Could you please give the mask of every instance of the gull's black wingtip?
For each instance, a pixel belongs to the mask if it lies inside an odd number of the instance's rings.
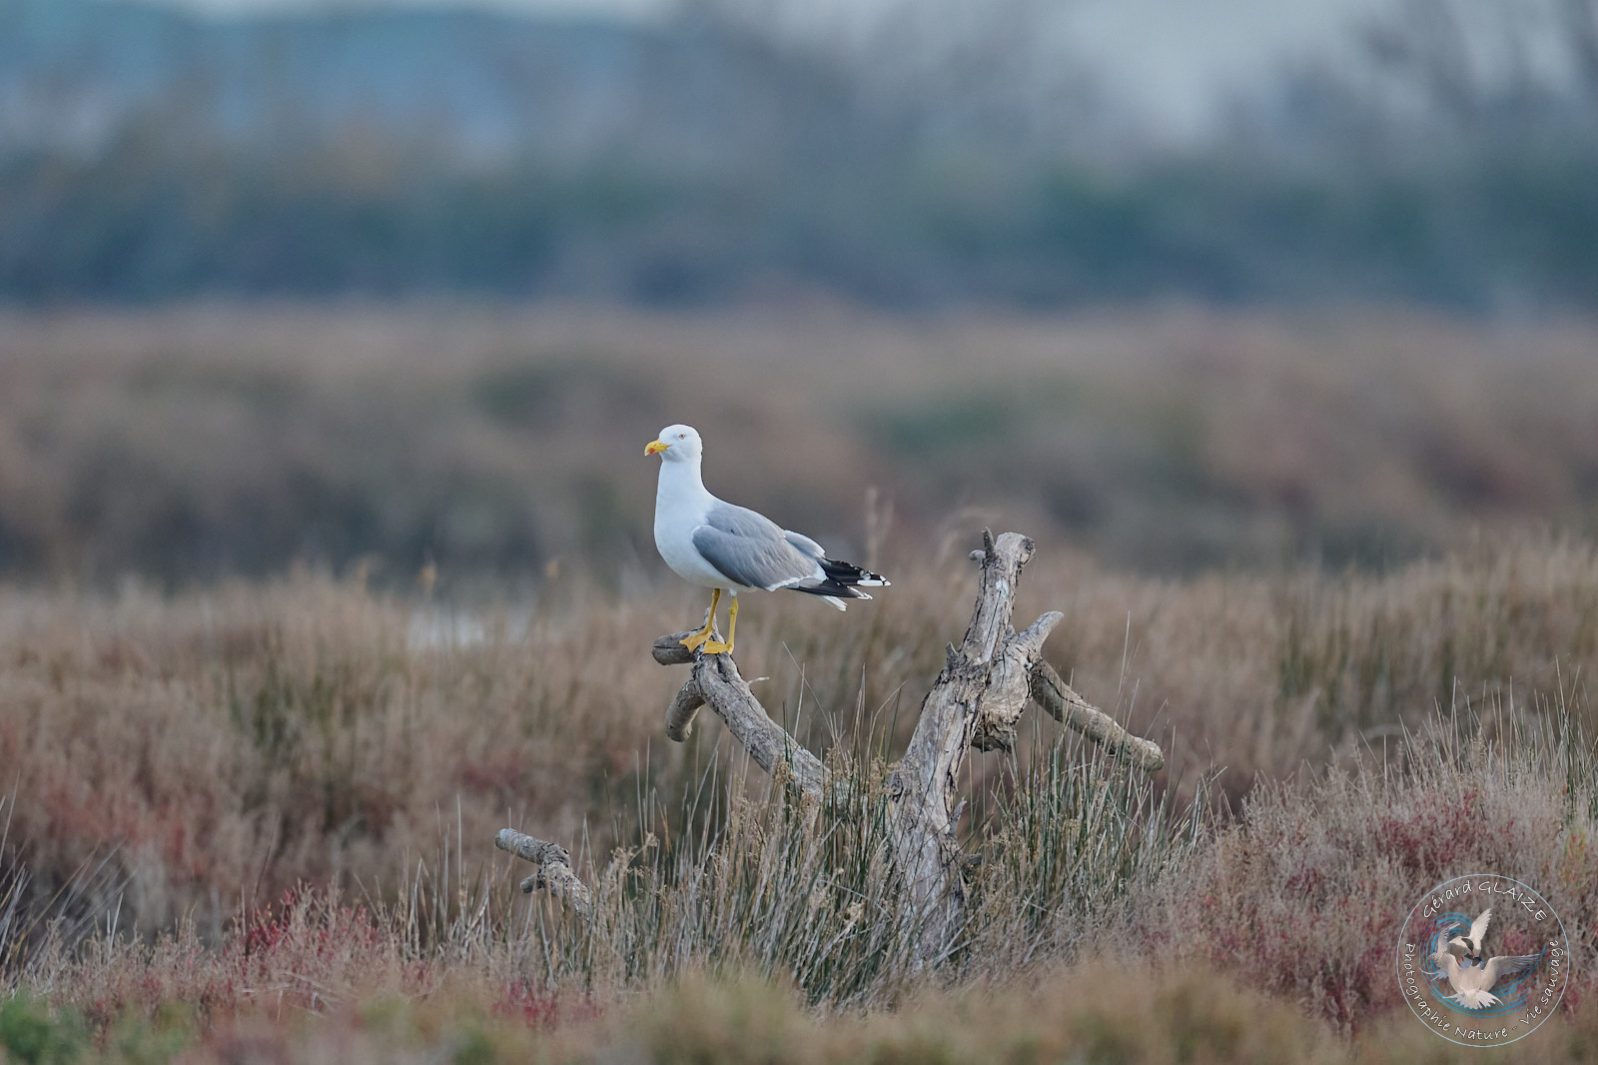
[[[793,590],[840,600],[868,600],[873,597],[862,588],[890,587],[890,582],[882,576],[850,563],[838,560],[824,558],[819,561],[826,579],[815,584],[793,586]]]

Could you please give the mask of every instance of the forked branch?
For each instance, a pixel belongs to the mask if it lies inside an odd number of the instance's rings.
[[[561,900],[584,917],[592,913],[592,897],[589,889],[572,869],[569,853],[562,847],[508,828],[500,830],[495,839],[496,846],[534,864],[539,870],[521,882],[521,889],[526,894],[542,889]]]
[[[700,706],[708,705],[763,770],[786,781],[797,794],[817,801],[824,797],[831,783],[831,774],[819,759],[770,717],[741,676],[735,663],[729,655],[699,655],[684,648],[679,642],[688,632],[659,637],[651,650],[656,661],[666,665],[693,663],[691,674],[669,704],[667,712],[667,736],[680,742],[691,734],[693,722]],[[779,765],[786,766],[785,774],[776,772]]]
[[[1159,746],[1129,733],[1105,713],[1082,699],[1041,657],[1042,645],[1063,615],[1050,611],[1019,632],[1010,625],[1020,576],[1033,551],[1032,540],[1011,532],[995,538],[985,530],[983,548],[971,556],[981,567],[979,588],[970,623],[959,646],[950,645],[946,664],[926,698],[905,754],[888,781],[893,867],[904,897],[903,926],[922,964],[937,964],[953,941],[964,915],[964,863],[956,838],[959,775],[968,750],[1011,750],[1015,744],[1017,723],[1028,704],[1037,703],[1054,718],[1138,769],[1153,772],[1164,766]],[[691,672],[666,709],[666,733],[674,742],[688,739],[700,708],[708,705],[757,764],[801,799],[839,808],[849,782],[837,780],[820,759],[769,717],[728,655],[702,655],[682,647],[687,631],[658,638],[651,655],[662,665],[691,665]],[[525,891],[545,888],[581,913],[591,912],[592,896],[573,871],[565,849],[505,828],[496,845],[538,865],[539,872],[522,883]]]
[[[1157,772],[1165,766],[1163,752],[1156,743],[1129,733],[1107,714],[1089,703],[1071,688],[1047,662],[1038,661],[1032,670],[1030,680],[1031,698],[1057,721],[1110,751],[1130,765],[1144,772]]]

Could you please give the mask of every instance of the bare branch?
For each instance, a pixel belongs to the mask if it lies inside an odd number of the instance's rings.
[[[669,738],[680,741],[691,733],[691,724],[699,706],[706,705],[721,718],[729,730],[760,767],[804,797],[820,800],[828,793],[832,777],[821,761],[771,718],[749,688],[729,655],[702,655],[687,651],[677,642],[684,634],[660,637],[653,646],[653,657],[664,665],[693,661],[692,676],[671,702],[667,712]],[[679,736],[673,725],[681,725]],[[779,773],[778,765],[787,767]]]
[[[650,652],[658,664],[665,665],[679,665],[693,663],[696,654],[682,645],[681,641],[692,634],[692,630],[657,637]]]
[[[683,742],[692,734],[693,722],[699,709],[705,702],[705,698],[696,681],[691,677],[679,690],[667,708],[666,717],[666,733],[668,738],[676,742]]]
[[[576,874],[571,866],[569,853],[561,846],[538,839],[509,828],[503,828],[495,837],[496,846],[538,866],[538,872],[522,881],[521,888],[525,894],[542,889],[564,902],[581,916],[590,916],[592,912],[592,897],[589,889]]]
[[[1059,722],[1112,751],[1115,755],[1131,765],[1146,772],[1156,772],[1164,766],[1163,752],[1157,744],[1129,733],[1108,715],[1090,704],[1074,691],[1049,664],[1039,661],[1032,668],[1030,683],[1030,695],[1041,707]]]
[[[972,618],[961,647],[966,658],[973,663],[985,664],[992,661],[999,648],[999,641],[1008,632],[1009,620],[1014,607],[1014,598],[1022,567],[1031,559],[1034,547],[1032,539],[1016,533],[1004,533],[995,541],[990,530],[985,529],[980,584]]]
[[[1052,611],[1041,616],[1021,634],[1010,633],[990,671],[986,689],[979,700],[979,711],[971,742],[979,750],[1013,750],[1016,734],[1016,723],[1031,700],[1030,675],[1048,635],[1064,616],[1060,612]]]
[[[1020,639],[1009,626],[1020,575],[1034,548],[1031,539],[1012,532],[995,538],[985,529],[983,551],[975,557],[982,566],[977,599],[970,624],[959,648],[951,648],[950,658],[925,700],[905,755],[891,776],[889,792],[895,826],[892,843],[908,903],[904,917],[917,941],[917,954],[924,965],[940,960],[962,918],[965,894],[960,854],[954,831],[960,768],[985,716],[983,701],[993,698],[994,722],[982,734],[998,746],[1027,702],[1028,647],[1037,646],[1060,617],[1046,614]]]

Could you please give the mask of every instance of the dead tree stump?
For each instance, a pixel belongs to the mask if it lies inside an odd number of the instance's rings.
[[[1116,721],[1077,695],[1041,657],[1042,644],[1063,615],[1050,611],[1019,632],[1010,625],[1020,576],[1033,551],[1033,541],[1017,533],[983,533],[983,548],[971,556],[981,566],[978,592],[970,624],[959,646],[949,644],[946,663],[926,698],[904,756],[890,771],[887,783],[893,872],[903,901],[901,927],[921,965],[935,965],[945,957],[964,919],[966,888],[956,830],[963,807],[958,794],[959,776],[968,750],[1012,750],[1017,722],[1030,702],[1135,768],[1151,773],[1163,767],[1163,754],[1155,743],[1129,734]],[[769,717],[728,655],[700,655],[681,646],[685,632],[659,637],[651,654],[661,665],[692,665],[691,674],[666,708],[666,733],[675,742],[687,739],[699,709],[708,705],[759,766],[799,798],[841,809],[851,783],[837,780],[824,763]],[[506,828],[499,833],[495,845],[537,865],[540,871],[522,882],[523,891],[548,890],[581,915],[591,913],[592,899],[563,848]]]

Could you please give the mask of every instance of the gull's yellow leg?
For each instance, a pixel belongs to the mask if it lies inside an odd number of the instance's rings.
[[[692,651],[697,649],[708,641],[713,634],[718,606],[721,593],[721,589],[713,589],[710,605],[703,628],[680,641],[683,646]]]
[[[726,642],[714,641],[707,642],[703,646],[703,652],[707,654],[717,654],[730,653],[734,646],[736,622],[739,606],[737,597],[733,595],[729,611],[729,629]]]

